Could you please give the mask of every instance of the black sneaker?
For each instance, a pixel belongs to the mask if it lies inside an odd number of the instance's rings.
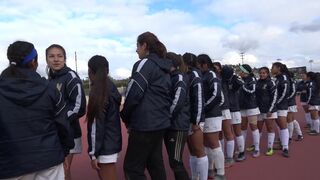
[[[312,136],[316,136],[320,134],[316,131],[314,130],[311,130],[308,134]]]
[[[289,138],[289,144],[292,143],[292,138]]]
[[[238,157],[236,159],[237,162],[241,162],[245,160],[246,159],[245,154],[245,152],[240,152],[238,155]]]
[[[283,156],[287,158],[289,158],[289,153],[288,149],[284,149],[282,153]]]
[[[302,141],[303,140],[303,136],[302,135],[298,135],[297,139],[295,140],[298,141]]]

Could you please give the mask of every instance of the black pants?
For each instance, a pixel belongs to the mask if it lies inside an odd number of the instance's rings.
[[[124,164],[124,170],[125,176],[127,180],[146,180],[146,177],[144,173],[146,167],[152,179],[153,180],[166,180],[166,174],[163,162],[162,151],[163,135],[164,137],[165,130],[150,132],[141,132],[132,130],[129,135],[128,145],[127,150],[125,157]]]
[[[174,173],[175,177],[176,180],[189,180],[190,178],[184,166],[182,158],[183,153],[185,144],[188,136],[188,132],[186,131],[185,131],[168,130],[165,134],[164,139],[169,159],[170,166]]]

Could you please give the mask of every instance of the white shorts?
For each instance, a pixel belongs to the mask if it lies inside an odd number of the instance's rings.
[[[109,155],[104,155],[98,156],[97,161],[98,159],[98,162],[103,164],[116,163],[119,156],[119,154],[117,153]]]
[[[309,108],[310,111],[315,110],[319,111],[320,110],[320,106],[316,106],[310,105]]]
[[[237,124],[241,124],[241,115],[240,111],[236,111],[238,112],[231,112],[231,121],[230,121],[232,125]]]
[[[273,112],[270,117],[267,117],[267,113],[262,113],[259,115],[258,116],[258,121],[262,121],[266,119],[277,119],[278,117],[277,112]]]
[[[194,133],[192,129],[192,125],[194,124],[190,124],[188,134],[189,136],[193,134]],[[200,122],[199,125],[200,130],[203,132],[204,126],[204,122]]]
[[[241,111],[241,116],[244,117],[246,117],[258,115],[260,114],[259,108],[255,108],[253,109],[241,110],[240,113]]]
[[[288,108],[288,112],[298,112],[297,107],[296,105],[292,105],[294,106],[289,106]]]
[[[223,119],[221,120],[231,120],[231,114],[229,109],[224,109],[226,110],[222,110],[222,117]]]
[[[18,177],[3,179],[0,180],[64,180],[65,178],[63,163],[60,164],[52,167],[51,167],[47,169],[31,173],[27,174]]]
[[[289,110],[278,110],[277,112],[277,116],[280,117],[287,117],[288,111]]]
[[[303,106],[308,105],[306,102],[301,102],[302,107]]]
[[[74,139],[74,141],[75,145],[73,149],[70,150],[70,154],[80,154],[82,151],[82,142],[81,137]]]
[[[203,132],[206,133],[220,132],[222,129],[222,119],[223,119],[221,115],[220,117],[218,117],[206,118],[205,120]]]

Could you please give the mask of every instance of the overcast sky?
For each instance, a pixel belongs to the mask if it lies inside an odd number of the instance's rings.
[[[305,66],[310,70],[310,59],[315,60],[312,64],[312,70],[320,72],[320,0],[314,0],[214,0],[196,0],[186,1],[170,0],[166,1],[154,0],[73,0],[57,0],[53,1],[41,0],[26,1],[22,0],[0,0],[0,70],[4,69],[8,64],[6,53],[8,45],[17,40],[25,40],[33,43],[38,51],[40,64],[38,71],[44,76],[45,62],[45,48],[54,43],[64,46],[67,51],[67,65],[75,70],[74,52],[76,51],[78,56],[78,71],[82,78],[87,77],[87,62],[90,57],[97,54],[105,56],[109,61],[111,75],[117,79],[128,77],[134,62],[138,60],[136,49],[136,39],[138,35],[146,31],[150,31],[156,34],[161,41],[165,44],[168,50],[182,54],[186,52],[192,52],[196,54],[205,53],[209,54],[211,58],[226,64],[235,64],[241,62],[239,51],[245,52],[245,62],[255,67],[266,66],[270,67],[276,59],[280,59],[290,67]]]

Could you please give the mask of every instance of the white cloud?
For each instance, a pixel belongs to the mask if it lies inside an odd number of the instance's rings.
[[[114,77],[116,79],[124,79],[131,76],[131,70],[124,68],[118,68],[117,70],[116,68],[115,74],[111,77]]]

